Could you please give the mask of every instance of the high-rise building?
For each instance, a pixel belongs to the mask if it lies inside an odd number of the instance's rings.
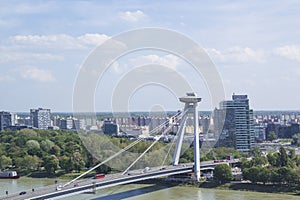
[[[244,152],[248,152],[254,145],[254,131],[253,124],[254,126],[253,115],[253,111],[249,107],[249,100],[247,95],[238,95],[232,94],[232,100],[228,101],[224,101],[220,102],[220,109],[215,109],[214,114],[214,118],[215,130],[216,134],[220,136],[218,144],[220,146],[226,146],[233,147],[238,150]]]
[[[48,129],[49,126],[51,126],[51,113],[50,109],[47,109],[40,108],[36,109],[30,109],[30,117],[32,124],[33,127],[40,129]]]
[[[60,128],[63,130],[69,130],[73,128],[73,120],[71,119],[61,119],[60,122]]]
[[[111,135],[119,135],[119,128],[118,124],[116,124],[111,121],[104,121],[103,130],[104,134]]]
[[[81,129],[81,130],[85,129],[85,120],[83,119],[73,119],[73,129],[76,130]]]
[[[8,127],[12,125],[12,117],[11,113],[2,111],[1,113],[0,111],[0,131],[4,130],[7,126]]]
[[[208,117],[201,117],[201,119],[199,121],[200,126],[202,126],[202,132],[204,133],[208,133],[210,124],[210,118]]]

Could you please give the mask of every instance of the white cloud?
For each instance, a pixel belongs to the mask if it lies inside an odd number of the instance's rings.
[[[145,18],[146,16],[142,11],[138,10],[134,12],[128,11],[119,13],[119,17],[124,20],[130,22],[137,22]]]
[[[81,44],[77,42],[75,38],[71,36],[63,34],[58,34],[60,35],[19,35],[9,38],[13,45],[14,44],[19,45],[22,47],[40,48],[47,49],[51,48],[70,49],[74,49],[85,48]]]
[[[35,67],[24,67],[22,68],[17,70],[20,74],[22,78],[29,80],[32,80],[40,82],[51,82],[55,80],[55,79],[52,74],[51,71],[42,69]]]
[[[58,61],[64,60],[64,57],[61,55],[52,54],[48,53],[40,53],[22,52],[14,52],[4,51],[0,50],[0,63],[4,63],[11,62],[20,61],[24,62],[26,60],[32,61],[33,60],[38,61],[47,60],[45,61],[54,60],[60,60]]]
[[[296,45],[284,45],[286,46],[282,46],[274,49],[274,52],[275,54],[280,56],[291,60],[300,61],[300,47]]]
[[[115,61],[111,64],[109,70],[113,73],[117,74],[121,74],[129,70],[140,67],[141,66],[153,64],[162,65],[162,66],[170,68],[177,71],[177,67],[181,64],[181,62],[180,58],[171,54],[165,55],[163,56],[155,54],[150,54],[148,55],[141,55],[127,59],[123,60]]]
[[[40,61],[44,60],[49,61],[49,60],[60,61],[64,60],[66,55],[66,50],[90,50],[94,47],[102,43],[111,37],[104,34],[94,34],[88,33],[83,35],[76,37],[64,34],[52,35],[18,35],[10,37],[5,41],[0,44],[0,63],[12,62],[17,61]]]
[[[180,58],[171,54],[165,55],[166,56],[161,56],[154,54],[149,54],[151,55],[141,56],[131,59],[130,62],[133,65],[138,66],[148,64],[157,64],[161,65],[174,69],[180,64]]]
[[[118,73],[118,74],[123,72],[126,68],[126,65],[122,65],[124,66],[121,68],[120,63],[118,61],[114,61],[111,65],[110,68],[114,71],[112,72]]]
[[[87,34],[83,35],[76,38],[80,41],[80,43],[91,45],[98,45],[109,39],[110,37],[106,36],[108,35],[102,34]]]
[[[213,60],[218,61],[224,63],[240,63],[259,62],[264,62],[265,60],[266,55],[264,51],[260,50],[254,50],[248,47],[243,47],[245,48],[239,47],[233,47],[222,51],[214,48],[210,49],[206,49],[206,50]]]
[[[295,69],[294,67],[294,73],[298,75],[300,75],[300,67],[296,67]]]
[[[13,81],[16,80],[12,77],[8,75],[1,75],[0,73],[0,82],[6,82]]]
[[[58,34],[56,35],[19,35],[11,37],[10,38],[10,42],[14,45],[18,45],[22,47],[30,47],[35,49],[37,48],[50,49],[48,48],[65,49],[83,49],[87,48],[91,45],[95,46],[100,44],[109,38],[107,35],[103,34],[87,34],[76,37],[64,34]]]

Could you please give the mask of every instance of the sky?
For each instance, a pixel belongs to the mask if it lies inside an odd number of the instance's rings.
[[[30,108],[36,108],[40,107],[49,108],[54,112],[69,112],[73,110],[73,94],[77,78],[85,62],[93,51],[107,40],[128,31],[148,27],[153,27],[175,31],[189,38],[199,44],[206,52],[215,66],[221,78],[224,89],[225,99],[230,99],[232,94],[247,94],[250,100],[251,107],[255,110],[299,110],[300,95],[299,91],[300,69],[300,2],[296,0],[279,1],[275,0],[271,1],[248,0],[242,1],[200,1],[163,1],[153,0],[129,1],[125,0],[113,1],[66,0],[40,1],[0,1],[0,110],[15,112],[28,112]],[[211,104],[211,96],[203,77],[196,76],[189,64],[171,53],[145,49],[130,53],[116,60],[99,79],[98,85],[95,89],[95,111],[112,111],[112,98],[114,89],[121,83],[123,78],[145,64],[155,64],[165,66],[187,81],[202,99],[199,110],[212,110],[216,105]],[[119,99],[127,103],[131,111],[174,110],[181,109],[183,105],[179,103],[171,88],[156,83],[148,84],[143,85],[137,85],[135,91],[131,93],[129,99]],[[156,74],[163,74],[166,79],[171,81],[171,72],[161,73],[165,68],[160,69],[152,68]]]

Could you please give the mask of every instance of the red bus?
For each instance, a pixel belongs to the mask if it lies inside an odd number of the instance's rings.
[[[94,177],[94,179],[98,179],[106,177],[105,176],[105,174],[96,174]]]

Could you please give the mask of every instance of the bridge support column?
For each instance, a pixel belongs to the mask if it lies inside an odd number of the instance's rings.
[[[194,170],[196,182],[200,180],[200,146],[199,142],[198,123],[199,123],[198,118],[198,111],[197,106],[199,101],[200,103],[201,99],[202,98],[195,97],[197,96],[193,93],[187,93],[186,97],[179,98],[180,101],[185,103],[184,111],[178,132],[179,133],[173,158],[173,165],[178,165],[179,161],[180,155],[183,139],[185,126],[187,117],[189,114],[193,114],[194,122]]]
[[[96,194],[96,184],[97,183],[93,182],[93,186],[92,191],[93,194]]]
[[[198,114],[197,103],[195,103],[194,106],[194,167],[195,179],[198,181],[200,181],[200,143],[200,139],[198,131],[198,125],[199,123],[198,118]]]
[[[174,152],[173,161],[173,165],[177,165],[179,164],[179,160],[182,146],[182,142],[183,142],[185,123],[186,125],[187,114],[184,114],[181,119],[180,126],[178,132],[178,137],[175,150]],[[184,112],[187,112],[188,107],[187,109],[185,106]]]

